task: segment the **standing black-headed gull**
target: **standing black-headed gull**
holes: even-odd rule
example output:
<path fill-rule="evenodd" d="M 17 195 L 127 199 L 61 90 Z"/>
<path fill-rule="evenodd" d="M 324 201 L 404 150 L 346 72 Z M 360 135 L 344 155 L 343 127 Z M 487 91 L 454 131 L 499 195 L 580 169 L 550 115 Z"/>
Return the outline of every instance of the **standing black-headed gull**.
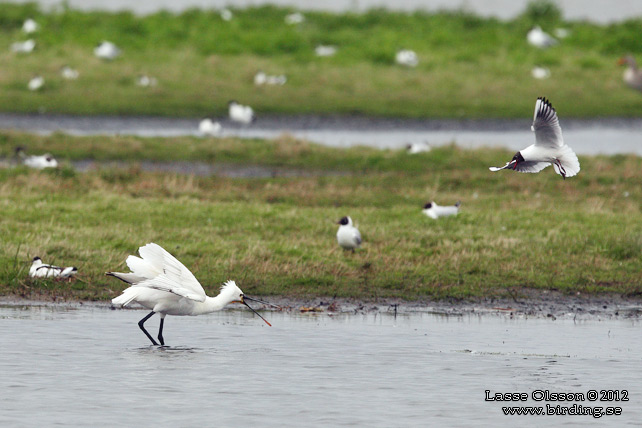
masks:
<path fill-rule="evenodd" d="M 77 267 L 62 267 L 54 266 L 47 264 L 43 263 L 40 257 L 34 257 L 29 273 L 29 276 L 33 278 L 45 278 L 49 277 L 60 278 L 68 278 L 77 273 Z"/>
<path fill-rule="evenodd" d="M 433 201 L 425 204 L 423 208 L 422 212 L 430 218 L 437 219 L 441 217 L 452 216 L 457 215 L 458 213 L 461 202 L 459 201 L 453 206 L 439 206 Z"/>
<path fill-rule="evenodd" d="M 361 235 L 359 231 L 353 224 L 352 219 L 348 216 L 344 216 L 336 223 L 340 225 L 336 235 L 338 243 L 342 248 L 348 250 L 352 250 L 352 252 L 361 245 L 362 241 Z"/>
<path fill-rule="evenodd" d="M 556 172 L 564 178 L 576 175 L 580 170 L 580 165 L 577 156 L 569 146 L 564 143 L 558 118 L 555 110 L 547 99 L 543 97 L 539 97 L 536 102 L 534 117 L 534 121 L 531 128 L 535 133 L 536 140 L 535 144 L 531 145 L 515 154 L 511 161 L 502 167 L 490 167 L 490 171 L 498 171 L 504 169 L 512 169 L 519 172 L 536 173 L 552 164 Z"/>
<path fill-rule="evenodd" d="M 249 106 L 242 105 L 237 102 L 233 100 L 228 103 L 228 111 L 230 119 L 233 121 L 239 122 L 243 124 L 248 124 L 254 121 L 255 117 L 253 109 Z"/>
<path fill-rule="evenodd" d="M 246 296 L 234 281 L 228 281 L 222 286 L 219 294 L 215 297 L 208 297 L 201 285 L 189 269 L 173 256 L 157 244 L 151 243 L 139 248 L 140 258 L 130 255 L 126 260 L 130 273 L 107 272 L 106 274 L 117 278 L 130 285 L 122 294 L 112 300 L 112 304 L 119 306 L 126 306 L 134 302 L 152 311 L 137 323 L 140 328 L 154 345 L 159 345 L 147 331 L 144 327 L 144 323 L 156 313 L 160 314 L 160 326 L 158 336 L 160 345 L 164 345 L 164 340 L 162 335 L 165 315 L 192 316 L 205 314 L 220 310 L 230 303 L 242 303 L 269 325 L 271 324 L 254 310 L 246 301 L 255 301 L 270 305 L 266 302 Z"/>
<path fill-rule="evenodd" d="M 630 55 L 628 55 L 623 57 L 618 60 L 618 64 L 627 66 L 624 72 L 623 77 L 624 82 L 630 87 L 634 89 L 642 91 L 642 70 L 639 69 L 636 60 Z"/>

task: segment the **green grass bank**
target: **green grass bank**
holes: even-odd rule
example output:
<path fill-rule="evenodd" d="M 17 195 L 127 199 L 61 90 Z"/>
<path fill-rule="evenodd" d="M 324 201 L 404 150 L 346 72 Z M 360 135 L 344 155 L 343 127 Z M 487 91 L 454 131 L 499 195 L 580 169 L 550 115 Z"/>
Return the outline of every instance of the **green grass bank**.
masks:
<path fill-rule="evenodd" d="M 616 60 L 627 52 L 642 58 L 642 46 L 639 42 L 640 18 L 609 25 L 598 25 L 585 22 L 563 22 L 557 9 L 532 5 L 518 18 L 507 22 L 474 16 L 464 12 L 440 13 L 395 13 L 376 9 L 363 14 L 306 12 L 304 23 L 286 26 L 283 18 L 293 10 L 273 7 L 233 9 L 233 20 L 224 22 L 216 10 L 190 10 L 176 15 L 164 11 L 141 17 L 128 13 L 83 12 L 62 7 L 58 11 L 43 12 L 33 5 L 4 4 L 0 10 L 0 111 L 65 113 L 87 115 L 150 115 L 196 117 L 225 115 L 227 102 L 233 99 L 252 106 L 260 114 L 352 114 L 397 117 L 448 118 L 506 118 L 529 117 L 532 113 L 532 101 L 539 95 L 550 97 L 566 117 L 635 116 L 642 115 L 642 95 L 624 86 Z M 526 33 L 536 23 L 549 32 L 561 27 L 571 32 L 559 45 L 544 51 L 526 44 Z M 122 56 L 109 63 L 93 57 L 93 47 L 102 40 L 110 40 L 122 48 Z M 269 74 L 285 74 L 289 81 L 283 86 L 254 86 L 253 75 L 260 69 Z M 394 56 L 399 49 L 414 49 L 420 58 L 418 67 L 410 69 L 394 64 Z M 38 45 L 30 55 L 10 52 L 10 44 L 32 37 Z M 338 46 L 337 55 L 327 58 L 315 57 L 314 48 L 320 44 Z M 40 92 L 27 91 L 27 82 L 33 75 L 42 75 L 47 82 Z M 32 17 L 41 25 L 39 31 L 29 36 L 20 31 L 24 19 Z M 139 74 L 147 74 L 159 79 L 156 87 L 139 87 L 134 83 Z M 551 78 L 536 81 L 530 73 L 535 64 L 550 68 Z M 61 78 L 60 69 L 67 64 L 80 72 L 78 80 L 68 81 Z"/>
<path fill-rule="evenodd" d="M 580 157 L 582 170 L 578 176 L 564 180 L 549 168 L 539 174 L 491 173 L 487 166 L 503 164 L 513 154 L 503 150 L 465 150 L 452 146 L 417 155 L 364 148 L 333 149 L 284 138 L 273 141 L 226 139 L 46 136 L 0 133 L 0 156 L 10 156 L 15 145 L 26 145 L 34 152 L 47 149 L 65 164 L 57 170 L 35 171 L 20 167 L 0 168 L 0 294 L 30 297 L 48 296 L 100 300 L 115 297 L 126 284 L 104 276 L 105 271 L 126 269 L 124 259 L 151 240 L 165 247 L 194 272 L 208 293 L 214 294 L 223 280 L 234 279 L 247 294 L 299 297 L 330 296 L 366 298 L 441 299 L 512 295 L 524 288 L 586 294 L 616 293 L 634 297 L 642 291 L 642 159 L 636 156 Z M 218 162 L 239 166 L 260 165 L 306 171 L 306 176 L 263 178 L 208 177 L 144 171 L 136 161 L 144 159 L 162 162 L 181 161 Z M 30 259 L 40 255 L 45 262 L 78 266 L 80 273 L 74 283 L 27 279 Z M 339 250 L 336 241 L 337 219 L 348 214 L 356 221 L 365 241 L 362 249 L 353 254 Z M 431 199 L 444 206 L 462 200 L 460 216 L 433 221 L 421 213 L 422 204 Z M 72 160 L 131 160 L 126 168 L 100 168 L 81 174 L 69 166 Z"/>

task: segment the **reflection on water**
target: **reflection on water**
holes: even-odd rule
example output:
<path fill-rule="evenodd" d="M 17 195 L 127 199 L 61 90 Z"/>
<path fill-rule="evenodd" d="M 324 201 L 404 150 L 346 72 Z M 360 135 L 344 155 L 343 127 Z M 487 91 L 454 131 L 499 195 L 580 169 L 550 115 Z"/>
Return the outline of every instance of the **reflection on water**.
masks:
<path fill-rule="evenodd" d="M 607 424 L 636 425 L 642 417 L 640 363 L 642 352 L 638 320 L 583 321 L 539 319 L 510 319 L 501 317 L 468 315 L 452 317 L 420 313 L 347 315 L 267 313 L 273 328 L 244 311 L 230 310 L 199 317 L 167 317 L 164 332 L 168 347 L 150 347 L 136 324 L 145 313 L 131 310 L 113 311 L 95 307 L 72 309 L 44 307 L 35 310 L 6 306 L 0 308 L 0 369 L 0 426 L 147 426 L 152 419 L 155 426 L 246 426 L 277 427 L 325 426 L 496 426 L 508 423 L 499 403 L 484 401 L 484 391 L 530 393 L 538 388 L 558 392 L 585 392 L 591 389 L 629 389 L 630 402 L 621 402 L 622 414 Z M 544 421 L 555 426 L 602 426 L 606 422 L 589 416 L 550 416 Z M 542 418 L 514 416 L 509 424 L 542 425 Z M 152 334 L 159 327 L 157 320 L 146 325 Z"/>

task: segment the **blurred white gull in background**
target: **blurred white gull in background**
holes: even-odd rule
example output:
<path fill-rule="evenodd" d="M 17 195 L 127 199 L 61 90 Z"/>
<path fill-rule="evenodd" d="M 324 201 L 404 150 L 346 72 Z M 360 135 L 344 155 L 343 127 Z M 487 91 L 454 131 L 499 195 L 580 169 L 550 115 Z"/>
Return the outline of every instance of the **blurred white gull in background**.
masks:
<path fill-rule="evenodd" d="M 547 48 L 554 45 L 558 44 L 558 41 L 547 33 L 542 30 L 540 26 L 536 26 L 527 33 L 527 39 L 528 43 L 535 47 L 542 48 Z"/>
<path fill-rule="evenodd" d="M 286 15 L 284 20 L 286 24 L 290 25 L 294 25 L 299 24 L 305 21 L 305 19 L 304 15 L 299 12 L 297 12 Z"/>
<path fill-rule="evenodd" d="M 35 47 L 36 46 L 36 42 L 32 39 L 28 39 L 28 40 L 20 42 L 15 42 L 11 44 L 11 51 L 15 53 L 31 53 Z"/>
<path fill-rule="evenodd" d="M 222 125 L 218 122 L 213 122 L 210 118 L 206 118 L 201 120 L 199 124 L 199 133 L 205 136 L 215 136 L 219 135 L 222 131 Z"/>
<path fill-rule="evenodd" d="M 38 25 L 33 19 L 29 18 L 29 19 L 25 20 L 22 27 L 22 31 L 28 34 L 29 34 L 33 33 L 37 31 L 39 26 Z"/>
<path fill-rule="evenodd" d="M 121 51 L 114 43 L 107 41 L 103 41 L 95 47 L 94 52 L 95 56 L 102 59 L 108 60 L 112 60 L 120 55 Z"/>
<path fill-rule="evenodd" d="M 255 120 L 255 116 L 253 110 L 250 106 L 244 106 L 233 100 L 228 103 L 228 110 L 229 116 L 232 121 L 238 122 L 244 124 L 248 124 Z"/>
<path fill-rule="evenodd" d="M 336 54 L 337 49 L 335 46 L 327 45 L 319 45 L 315 48 L 315 52 L 316 56 L 321 57 L 328 57 L 332 56 Z"/>
<path fill-rule="evenodd" d="M 44 85 L 45 81 L 44 77 L 38 75 L 34 77 L 29 81 L 27 86 L 30 91 L 36 91 L 41 89 Z"/>
<path fill-rule="evenodd" d="M 254 79 L 254 83 L 256 86 L 269 85 L 284 85 L 287 81 L 286 75 L 268 75 L 262 71 L 260 71 L 255 74 Z"/>
<path fill-rule="evenodd" d="M 74 80 L 78 78 L 80 73 L 76 70 L 68 66 L 64 66 L 61 70 L 61 75 L 64 79 L 69 80 Z"/>
<path fill-rule="evenodd" d="M 407 50 L 401 50 L 396 53 L 395 60 L 397 64 L 409 67 L 416 67 L 418 64 L 418 59 L 417 55 L 414 51 L 405 49 Z"/>
<path fill-rule="evenodd" d="M 549 69 L 544 67 L 539 66 L 535 66 L 531 71 L 531 74 L 533 78 L 540 80 L 549 78 L 551 74 Z"/>

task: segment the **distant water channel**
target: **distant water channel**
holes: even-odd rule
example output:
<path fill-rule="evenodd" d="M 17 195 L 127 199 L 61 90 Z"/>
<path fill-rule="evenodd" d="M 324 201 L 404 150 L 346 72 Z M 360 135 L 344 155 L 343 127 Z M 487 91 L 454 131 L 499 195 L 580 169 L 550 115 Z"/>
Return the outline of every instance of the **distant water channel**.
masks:
<path fill-rule="evenodd" d="M 381 148 L 401 148 L 411 143 L 426 142 L 434 146 L 455 143 L 463 148 L 491 147 L 496 146 L 508 148 L 516 151 L 533 143 L 535 137 L 530 130 L 531 120 L 427 120 L 344 117 L 295 116 L 291 117 L 264 116 L 251 125 L 241 126 L 222 119 L 223 136 L 238 136 L 244 138 L 276 138 L 285 134 L 333 147 L 347 147 L 359 145 Z M 185 119 L 138 117 L 79 117 L 75 116 L 0 114 L 0 129 L 12 129 L 46 134 L 58 131 L 76 135 L 132 135 L 154 137 L 198 136 L 198 119 Z M 563 134 L 566 142 L 580 155 L 608 154 L 633 154 L 642 155 L 642 119 L 608 119 L 584 120 L 562 119 Z"/>
<path fill-rule="evenodd" d="M 138 310 L 110 310 L 105 306 L 60 307 L 4 304 L 0 310 L 0 427 L 44 426 L 84 427 L 91 426 L 130 426 L 181 427 L 222 426 L 249 427 L 372 427 L 447 426 L 472 427 L 521 426 L 638 426 L 642 416 L 642 347 L 639 320 L 624 319 L 575 321 L 569 319 L 527 319 L 490 315 L 445 316 L 426 313 L 401 314 L 377 313 L 350 315 L 264 313 L 274 326 L 268 327 L 246 310 L 230 310 L 199 317 L 167 317 L 165 331 L 168 348 L 150 347 L 135 323 L 146 314 Z M 526 406 L 622 407 L 620 416 L 503 416 L 502 403 L 485 401 L 486 389 L 493 393 L 527 392 Z M 594 390 L 628 391 L 628 401 L 533 401 L 531 393 L 587 393 Z M 158 320 L 155 316 L 146 324 L 151 331 L 157 330 Z"/>

